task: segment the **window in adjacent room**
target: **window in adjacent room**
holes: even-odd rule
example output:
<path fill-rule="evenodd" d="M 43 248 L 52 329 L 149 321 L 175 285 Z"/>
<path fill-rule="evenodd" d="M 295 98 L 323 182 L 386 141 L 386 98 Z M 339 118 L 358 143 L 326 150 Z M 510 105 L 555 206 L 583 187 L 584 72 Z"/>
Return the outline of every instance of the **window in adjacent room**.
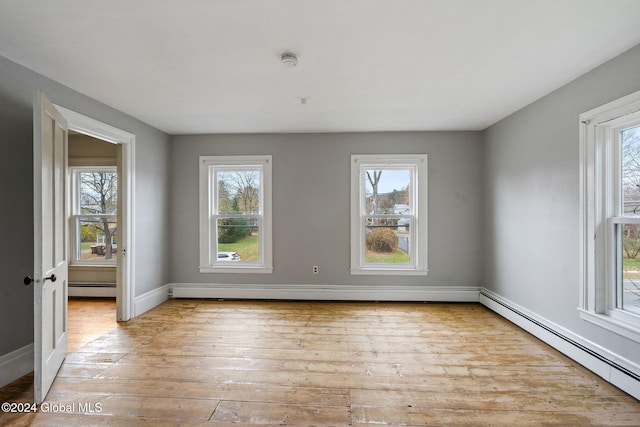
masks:
<path fill-rule="evenodd" d="M 583 210 L 583 282 L 581 308 L 582 317 L 627 337 L 640 342 L 640 92 L 639 92 L 581 115 L 582 206 Z"/>
<path fill-rule="evenodd" d="M 216 272 L 239 272 L 270 273 L 272 269 L 271 242 L 271 156 L 201 156 L 200 161 L 200 271 L 209 273 Z"/>
<path fill-rule="evenodd" d="M 116 265 L 117 234 L 118 177 L 116 167 L 70 167 L 72 198 L 71 202 L 71 264 L 80 265 Z"/>
<path fill-rule="evenodd" d="M 410 274 L 427 275 L 427 155 L 352 155 L 351 163 L 351 274 Z"/>

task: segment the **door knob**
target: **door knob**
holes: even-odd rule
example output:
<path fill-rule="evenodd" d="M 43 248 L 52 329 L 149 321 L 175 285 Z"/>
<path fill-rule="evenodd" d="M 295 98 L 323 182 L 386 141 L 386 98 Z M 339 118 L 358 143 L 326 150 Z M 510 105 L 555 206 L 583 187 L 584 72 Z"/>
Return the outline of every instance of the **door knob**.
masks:
<path fill-rule="evenodd" d="M 23 280 L 24 285 L 27 286 L 34 282 L 34 279 L 29 276 L 26 276 Z M 51 274 L 49 277 L 45 277 L 43 281 L 50 280 L 53 282 L 54 282 L 58 279 L 57 278 L 55 274 Z"/>

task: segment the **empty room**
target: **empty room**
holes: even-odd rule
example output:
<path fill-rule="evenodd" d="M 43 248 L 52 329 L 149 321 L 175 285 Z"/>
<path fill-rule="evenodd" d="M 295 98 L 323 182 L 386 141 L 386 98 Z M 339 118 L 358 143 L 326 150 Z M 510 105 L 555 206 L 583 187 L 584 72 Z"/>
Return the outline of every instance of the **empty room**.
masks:
<path fill-rule="evenodd" d="M 127 425 L 182 426 L 237 425 L 349 426 L 383 425 L 538 426 L 640 426 L 640 0 L 161 0 L 0 1 L 0 196 L 4 229 L 0 260 L 0 425 Z"/>

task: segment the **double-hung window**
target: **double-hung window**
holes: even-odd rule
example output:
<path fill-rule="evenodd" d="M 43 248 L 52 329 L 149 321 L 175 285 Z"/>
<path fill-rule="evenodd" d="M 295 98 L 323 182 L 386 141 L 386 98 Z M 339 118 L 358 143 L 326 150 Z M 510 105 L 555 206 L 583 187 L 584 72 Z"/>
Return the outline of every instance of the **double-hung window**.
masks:
<path fill-rule="evenodd" d="M 581 115 L 581 123 L 582 237 L 582 281 L 581 316 L 585 319 L 640 343 L 640 92 L 631 95 Z"/>
<path fill-rule="evenodd" d="M 115 167 L 95 167 L 70 167 L 71 185 L 71 240 L 71 264 L 80 265 L 116 265 L 117 237 L 118 175 Z"/>
<path fill-rule="evenodd" d="M 272 273 L 271 224 L 271 156 L 200 156 L 200 272 L 207 273 L 233 272 Z"/>
<path fill-rule="evenodd" d="M 351 274 L 360 274 L 427 275 L 427 155 L 351 155 Z"/>

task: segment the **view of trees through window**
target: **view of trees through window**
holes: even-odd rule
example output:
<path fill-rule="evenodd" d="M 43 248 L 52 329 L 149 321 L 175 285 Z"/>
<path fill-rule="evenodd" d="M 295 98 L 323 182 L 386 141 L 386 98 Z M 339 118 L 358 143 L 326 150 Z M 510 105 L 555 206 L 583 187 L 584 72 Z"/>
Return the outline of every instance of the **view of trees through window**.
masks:
<path fill-rule="evenodd" d="M 260 169 L 244 169 L 242 170 L 219 170 L 216 174 L 217 202 L 217 243 L 218 261 L 260 261 L 260 220 L 261 216 L 260 195 Z M 233 252 L 238 254 L 237 260 Z"/>
<path fill-rule="evenodd" d="M 392 168 L 394 169 L 369 169 L 364 171 L 365 187 L 364 213 L 365 217 L 365 240 L 366 246 L 365 263 L 383 263 L 406 264 L 411 263 L 411 235 L 410 231 L 413 219 L 410 203 L 410 181 L 411 171 L 407 169 Z"/>
<path fill-rule="evenodd" d="M 618 308 L 635 313 L 640 315 L 640 224 L 627 223 L 623 225 L 622 236 L 622 293 Z M 621 131 L 622 161 L 622 216 L 640 217 L 640 126 Z"/>
<path fill-rule="evenodd" d="M 76 216 L 79 233 L 78 237 L 79 241 L 79 259 L 86 261 L 108 261 L 113 259 L 117 248 L 117 226 L 116 219 L 118 198 L 117 193 L 117 172 L 111 171 L 94 170 L 96 171 L 78 171 L 77 176 L 78 193 L 77 197 L 79 206 L 76 207 Z"/>

